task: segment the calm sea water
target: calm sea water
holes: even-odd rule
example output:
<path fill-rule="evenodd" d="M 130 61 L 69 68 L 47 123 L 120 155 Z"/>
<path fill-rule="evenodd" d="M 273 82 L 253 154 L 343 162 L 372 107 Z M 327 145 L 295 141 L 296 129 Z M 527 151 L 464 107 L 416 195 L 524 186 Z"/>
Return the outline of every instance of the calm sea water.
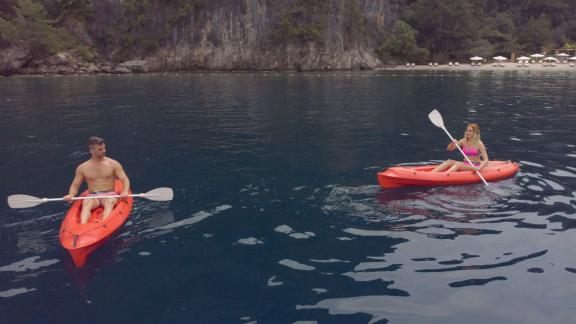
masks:
<path fill-rule="evenodd" d="M 2 176 L 0 211 L 0 323 L 285 323 L 300 322 L 337 323 L 573 323 L 576 288 L 576 134 L 576 70 L 572 73 L 518 72 L 403 72 L 303 74 L 264 73 L 24 78 L 0 79 L 0 172 Z M 107 138 L 108 155 L 122 162 L 137 193 L 168 185 L 176 191 L 172 203 L 137 200 L 130 218 L 120 232 L 92 255 L 83 269 L 76 269 L 58 240 L 58 229 L 68 205 L 54 202 L 27 209 L 10 209 L 5 202 L 7 195 L 20 193 L 43 197 L 60 197 L 66 193 L 76 165 L 89 158 L 84 142 L 91 134 Z M 429 163 L 459 156 L 444 151 L 449 138 L 429 121 L 426 114 L 436 107 L 453 135 L 461 136 L 467 122 L 479 122 L 491 159 L 519 161 L 521 170 L 516 177 L 495 184 L 509 196 L 496 195 L 479 184 L 458 187 L 381 190 L 375 173 L 388 166 L 403 163 Z"/>

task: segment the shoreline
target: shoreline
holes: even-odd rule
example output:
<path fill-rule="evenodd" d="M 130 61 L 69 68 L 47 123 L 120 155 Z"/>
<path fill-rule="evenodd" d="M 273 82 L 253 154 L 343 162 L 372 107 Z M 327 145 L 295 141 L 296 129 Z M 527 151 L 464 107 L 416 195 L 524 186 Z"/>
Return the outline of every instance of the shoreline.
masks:
<path fill-rule="evenodd" d="M 242 74 L 251 73 L 287 73 L 294 74 L 317 73 L 327 74 L 336 73 L 357 73 L 362 72 L 366 73 L 388 71 L 457 71 L 461 72 L 474 71 L 519 71 L 556 72 L 567 72 L 574 71 L 576 74 L 576 66 L 572 66 L 568 63 L 559 63 L 554 66 L 537 63 L 529 64 L 525 66 L 519 66 L 515 63 L 503 63 L 502 65 L 484 64 L 480 66 L 475 66 L 468 64 L 461 64 L 457 66 L 445 64 L 433 65 L 425 65 L 407 66 L 403 65 L 393 66 L 387 66 L 374 69 L 360 70 L 306 70 L 302 71 L 290 70 L 193 70 L 171 71 L 137 71 L 126 69 L 119 73 L 118 71 L 108 72 L 99 71 L 90 73 L 84 71 L 76 73 L 69 71 L 65 73 L 51 72 L 28 73 L 14 74 L 7 76 L 0 76 L 0 79 L 8 79 L 14 77 L 48 77 L 77 76 L 103 76 L 126 75 L 170 75 L 193 74 L 225 74 L 238 73 Z"/>
<path fill-rule="evenodd" d="M 527 64 L 524 66 L 520 66 L 516 63 L 504 63 L 501 65 L 495 66 L 489 62 L 480 66 L 468 64 L 460 64 L 457 66 L 445 64 L 433 66 L 425 65 L 408 66 L 402 65 L 394 67 L 387 67 L 379 69 L 381 70 L 387 70 L 408 71 L 412 70 L 423 71 L 535 71 L 558 72 L 565 72 L 574 71 L 576 74 L 576 66 L 570 66 L 570 63 L 558 63 L 554 66 L 548 64 L 538 63 Z"/>

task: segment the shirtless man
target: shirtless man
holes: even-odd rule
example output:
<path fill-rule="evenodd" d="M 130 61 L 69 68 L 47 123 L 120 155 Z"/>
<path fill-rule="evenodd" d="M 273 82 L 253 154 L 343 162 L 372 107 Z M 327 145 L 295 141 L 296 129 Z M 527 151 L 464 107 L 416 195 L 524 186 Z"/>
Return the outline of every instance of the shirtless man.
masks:
<path fill-rule="evenodd" d="M 124 197 L 128 197 L 130 186 L 130 182 L 120 163 L 112 159 L 105 156 L 106 152 L 106 147 L 104 139 L 94 136 L 89 138 L 88 145 L 91 155 L 91 159 L 79 165 L 75 172 L 75 176 L 69 189 L 69 194 L 63 197 L 67 201 L 71 202 L 73 197 L 77 195 L 83 181 L 86 181 L 90 195 L 98 196 L 113 195 L 117 195 L 114 190 L 115 179 L 119 179 L 123 184 L 123 191 L 119 194 Z M 117 201 L 117 198 L 102 198 L 98 199 L 85 199 L 82 201 L 81 224 L 87 223 L 92 210 L 100 206 L 105 207 L 101 218 L 104 220 L 110 215 Z"/>

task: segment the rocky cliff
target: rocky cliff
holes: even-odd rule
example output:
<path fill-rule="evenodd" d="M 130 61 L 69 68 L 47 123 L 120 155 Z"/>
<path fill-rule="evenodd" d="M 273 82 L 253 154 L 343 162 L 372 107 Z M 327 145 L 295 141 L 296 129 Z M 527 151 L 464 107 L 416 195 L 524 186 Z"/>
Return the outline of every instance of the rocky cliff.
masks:
<path fill-rule="evenodd" d="M 31 46 L 0 41 L 0 70 L 3 74 L 20 73 L 114 73 L 193 70 L 319 70 L 372 69 L 382 65 L 374 52 L 397 19 L 403 0 L 173 0 L 79 0 L 76 7 L 50 7 L 47 12 L 61 28 L 74 38 L 81 47 L 90 49 L 90 54 L 80 58 L 75 50 L 61 50 L 57 53 L 32 53 Z"/>
<path fill-rule="evenodd" d="M 188 24 L 173 29 L 170 44 L 146 57 L 151 69 L 158 70 L 203 69 L 294 70 L 324 69 L 328 70 L 374 68 L 381 64 L 374 54 L 374 50 L 394 21 L 398 8 L 394 1 L 380 0 L 363 0 L 355 1 L 339 0 L 329 1 L 322 11 L 307 15 L 290 6 L 292 1 L 243 0 L 245 1 L 231 1 L 220 7 L 197 14 L 190 15 Z M 313 34 L 315 30 L 308 30 L 312 37 L 307 37 L 306 31 L 290 30 L 303 26 L 317 26 L 317 34 Z"/>

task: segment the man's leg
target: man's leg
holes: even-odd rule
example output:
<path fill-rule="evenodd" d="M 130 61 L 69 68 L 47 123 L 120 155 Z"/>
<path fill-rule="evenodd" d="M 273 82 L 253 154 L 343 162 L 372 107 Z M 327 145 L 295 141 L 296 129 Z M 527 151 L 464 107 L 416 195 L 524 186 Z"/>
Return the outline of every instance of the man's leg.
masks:
<path fill-rule="evenodd" d="M 81 224 L 83 224 L 87 223 L 93 209 L 97 208 L 100 204 L 99 199 L 84 199 L 82 202 L 81 218 L 80 220 Z"/>
<path fill-rule="evenodd" d="M 117 201 L 117 199 L 115 198 L 104 198 L 103 201 L 104 210 L 102 214 L 102 220 L 104 220 L 108 218 L 111 212 L 112 212 Z"/>

